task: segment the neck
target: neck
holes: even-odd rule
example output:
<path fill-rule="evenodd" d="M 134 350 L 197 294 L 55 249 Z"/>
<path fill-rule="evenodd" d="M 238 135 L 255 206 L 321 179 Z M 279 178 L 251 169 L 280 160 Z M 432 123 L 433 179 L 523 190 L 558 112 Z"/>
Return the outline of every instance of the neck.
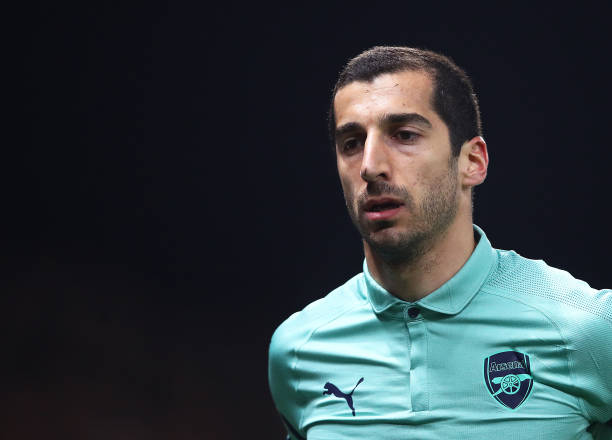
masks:
<path fill-rule="evenodd" d="M 369 271 L 372 277 L 389 292 L 403 300 L 410 302 L 415 302 L 437 289 L 456 274 L 469 258 L 475 248 L 475 244 L 471 214 L 467 219 L 456 218 L 446 231 L 429 244 L 424 253 L 417 258 L 406 262 L 390 262 L 374 251 L 368 244 L 364 242 L 364 252 Z"/>

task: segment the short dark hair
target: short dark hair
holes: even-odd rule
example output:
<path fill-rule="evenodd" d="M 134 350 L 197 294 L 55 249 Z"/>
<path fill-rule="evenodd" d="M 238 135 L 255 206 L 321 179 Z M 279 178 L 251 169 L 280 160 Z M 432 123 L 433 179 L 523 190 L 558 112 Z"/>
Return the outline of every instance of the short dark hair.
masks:
<path fill-rule="evenodd" d="M 468 75 L 448 57 L 432 51 L 408 47 L 376 46 L 351 59 L 342 70 L 334 87 L 331 100 L 328 118 L 330 139 L 335 146 L 335 131 L 336 125 L 334 109 L 334 100 L 337 93 L 341 88 L 355 81 L 363 81 L 368 82 L 385 73 L 394 73 L 404 71 L 423 71 L 431 76 L 434 86 L 432 97 L 432 107 L 448 127 L 452 153 L 457 157 L 464 142 L 476 136 L 482 136 L 482 126 L 478 100 Z"/>

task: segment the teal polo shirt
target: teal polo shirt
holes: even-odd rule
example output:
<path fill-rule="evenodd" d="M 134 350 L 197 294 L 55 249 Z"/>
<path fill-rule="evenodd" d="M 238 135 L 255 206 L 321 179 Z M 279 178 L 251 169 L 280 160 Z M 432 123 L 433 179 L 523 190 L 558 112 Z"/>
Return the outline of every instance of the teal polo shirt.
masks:
<path fill-rule="evenodd" d="M 612 291 L 592 289 L 566 272 L 547 266 L 544 262 L 523 258 L 514 252 L 493 249 L 484 232 L 475 226 L 478 244 L 465 265 L 441 287 L 415 303 L 404 302 L 388 292 L 371 277 L 364 261 L 363 272 L 329 294 L 288 318 L 273 334 L 269 355 L 269 382 L 272 396 L 292 439 L 436 439 L 591 439 L 590 424 L 612 419 Z"/>

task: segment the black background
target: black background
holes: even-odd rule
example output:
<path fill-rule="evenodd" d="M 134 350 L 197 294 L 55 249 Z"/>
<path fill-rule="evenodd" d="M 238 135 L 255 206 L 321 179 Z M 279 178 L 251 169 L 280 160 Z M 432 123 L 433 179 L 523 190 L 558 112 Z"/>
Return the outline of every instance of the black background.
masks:
<path fill-rule="evenodd" d="M 15 24 L 7 41 L 16 53 L 17 98 L 8 121 L 15 140 L 5 139 L 2 245 L 2 385 L 0 436 L 7 439 L 48 437 L 102 439 L 283 438 L 267 385 L 267 345 L 274 328 L 293 312 L 320 297 L 361 270 L 362 249 L 345 211 L 326 131 L 327 102 L 337 74 L 347 59 L 376 44 L 409 45 L 442 51 L 469 72 L 479 95 L 491 161 L 487 182 L 476 191 L 475 219 L 497 248 L 510 249 L 567 270 L 598 288 L 611 287 L 610 257 L 610 64 L 611 43 L 606 11 L 578 7 L 568 10 L 506 5 L 486 10 L 472 6 L 359 5 L 307 6 L 143 4 L 118 2 L 96 5 L 33 4 L 6 20 Z"/>

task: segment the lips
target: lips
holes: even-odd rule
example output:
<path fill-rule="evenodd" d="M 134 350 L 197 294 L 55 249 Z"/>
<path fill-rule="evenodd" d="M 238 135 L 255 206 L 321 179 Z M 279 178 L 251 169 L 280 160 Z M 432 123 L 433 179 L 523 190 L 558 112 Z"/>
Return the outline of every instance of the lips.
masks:
<path fill-rule="evenodd" d="M 364 208 L 364 212 L 381 212 L 396 209 L 404 205 L 404 203 L 397 199 L 385 197 L 386 198 L 382 198 L 370 199 L 365 203 Z"/>
<path fill-rule="evenodd" d="M 369 199 L 365 204 L 363 208 L 364 209 L 366 218 L 372 221 L 381 220 L 387 220 L 393 217 L 400 212 L 405 203 L 395 198 L 384 197 L 386 198 L 379 198 Z"/>

